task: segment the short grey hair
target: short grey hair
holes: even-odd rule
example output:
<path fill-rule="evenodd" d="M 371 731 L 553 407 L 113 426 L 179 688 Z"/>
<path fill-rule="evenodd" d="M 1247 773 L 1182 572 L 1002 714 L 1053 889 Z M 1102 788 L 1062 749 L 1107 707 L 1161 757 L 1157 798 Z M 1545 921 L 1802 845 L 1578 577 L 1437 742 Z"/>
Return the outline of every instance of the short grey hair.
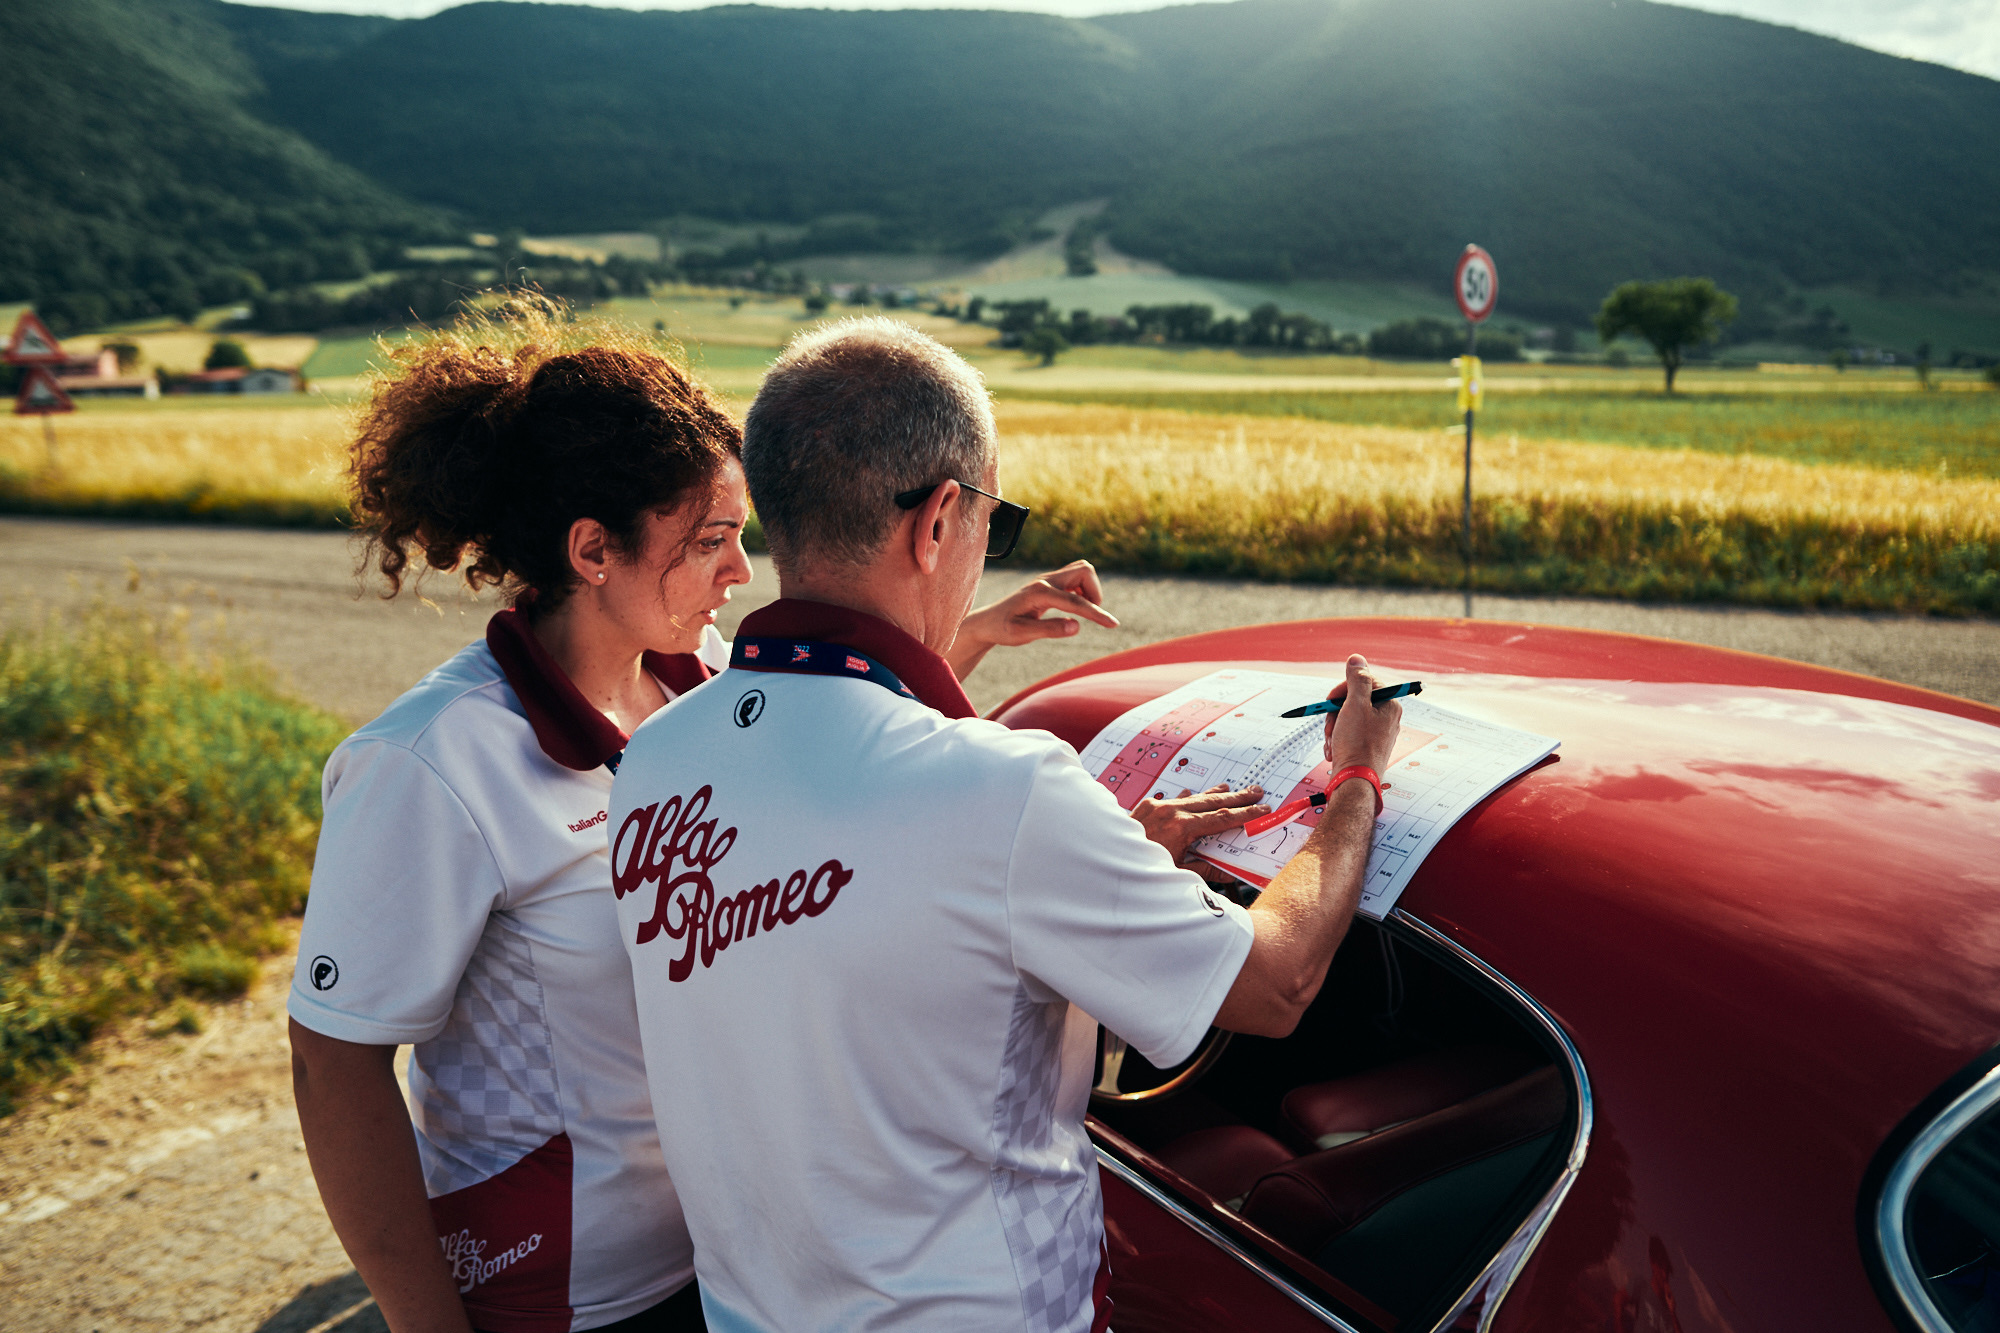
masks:
<path fill-rule="evenodd" d="M 979 485 L 994 454 L 996 433 L 989 399 L 980 374 L 940 342 L 898 320 L 871 317 L 846 319 L 799 334 L 770 369 L 746 419 L 742 456 L 748 489 L 774 560 L 782 573 L 802 559 L 861 565 L 876 556 L 902 517 L 892 496 L 949 479 Z"/>

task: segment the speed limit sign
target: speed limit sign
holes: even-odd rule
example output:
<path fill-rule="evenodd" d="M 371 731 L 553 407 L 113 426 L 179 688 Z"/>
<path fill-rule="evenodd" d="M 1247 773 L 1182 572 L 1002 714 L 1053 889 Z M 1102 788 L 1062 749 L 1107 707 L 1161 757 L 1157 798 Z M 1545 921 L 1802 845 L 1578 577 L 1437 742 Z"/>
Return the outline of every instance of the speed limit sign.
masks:
<path fill-rule="evenodd" d="M 1474 323 L 1481 322 L 1491 314 L 1497 301 L 1497 269 L 1491 256 L 1477 245 L 1468 245 L 1459 258 L 1454 275 L 1454 294 L 1460 309 L 1466 319 Z"/>

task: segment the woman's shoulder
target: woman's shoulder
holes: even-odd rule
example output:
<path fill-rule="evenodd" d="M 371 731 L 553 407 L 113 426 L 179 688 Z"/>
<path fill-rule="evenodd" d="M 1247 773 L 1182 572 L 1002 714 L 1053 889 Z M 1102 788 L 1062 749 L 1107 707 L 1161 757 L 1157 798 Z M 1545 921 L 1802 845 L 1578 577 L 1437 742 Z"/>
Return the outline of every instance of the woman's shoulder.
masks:
<path fill-rule="evenodd" d="M 508 721 L 525 728 L 525 717 L 487 643 L 477 640 L 437 667 L 346 740 L 341 748 L 356 748 L 376 743 L 426 754 L 442 748 L 454 750 L 481 739 L 499 740 L 514 729 Z"/>

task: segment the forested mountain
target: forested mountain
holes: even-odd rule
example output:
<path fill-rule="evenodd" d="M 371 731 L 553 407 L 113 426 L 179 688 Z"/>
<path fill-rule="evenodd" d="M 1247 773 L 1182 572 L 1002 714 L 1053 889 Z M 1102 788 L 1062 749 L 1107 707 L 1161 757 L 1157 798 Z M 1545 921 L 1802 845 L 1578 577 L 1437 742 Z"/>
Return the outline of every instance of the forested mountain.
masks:
<path fill-rule="evenodd" d="M 1475 237 L 1501 257 L 1509 310 L 1576 320 L 1624 278 L 1703 272 L 1753 293 L 1838 283 L 1909 296 L 1994 287 L 2000 222 L 1999 83 L 1755 22 L 1632 0 L 1245 0 L 1078 21 L 1015 12 L 786 10 L 741 6 L 677 12 L 478 2 L 414 22 L 311 14 L 200 0 L 11 0 L 1 7 L 0 298 L 109 291 L 155 306 L 222 289 L 239 266 L 277 283 L 303 259 L 332 276 L 344 241 L 384 255 L 449 211 L 460 228 L 584 231 L 646 227 L 674 214 L 810 228 L 790 252 L 893 248 L 993 253 L 1050 205 L 1104 196 L 1115 243 L 1184 271 L 1248 277 L 1433 278 Z"/>
<path fill-rule="evenodd" d="M 673 13 L 477 2 L 405 24 L 330 61 L 298 61 L 268 70 L 261 110 L 395 189 L 538 232 L 638 226 L 674 213 L 801 224 L 834 217 L 838 244 L 1003 249 L 1021 219 L 1051 204 L 1105 193 L 1140 176 L 1151 145 L 1133 140 L 1145 83 L 1129 45 L 1092 26 L 1039 15 L 997 12 L 844 12 L 733 7 Z"/>
<path fill-rule="evenodd" d="M 242 103 L 262 90 L 255 66 L 203 0 L 8 0 L 0 6 L 0 265 L 0 299 L 33 299 L 62 327 L 161 313 L 190 314 L 201 305 L 242 299 L 261 285 L 364 271 L 370 247 L 391 252 L 411 238 L 435 232 L 440 222 L 292 134 L 255 118 Z"/>
<path fill-rule="evenodd" d="M 1249 0 L 1102 18 L 1097 25 L 1130 41 L 1161 80 L 1190 90 L 1173 151 L 1117 197 L 1115 241 L 1177 267 L 1223 275 L 1430 275 L 1471 238 L 1500 256 L 1510 306 L 1581 315 L 1615 283 L 1633 277 L 1702 272 L 1748 289 L 1850 282 L 1906 292 L 1941 293 L 2000 273 L 2000 155 L 1983 149 L 2000 121 L 2000 82 L 1752 21 L 1629 0 Z"/>

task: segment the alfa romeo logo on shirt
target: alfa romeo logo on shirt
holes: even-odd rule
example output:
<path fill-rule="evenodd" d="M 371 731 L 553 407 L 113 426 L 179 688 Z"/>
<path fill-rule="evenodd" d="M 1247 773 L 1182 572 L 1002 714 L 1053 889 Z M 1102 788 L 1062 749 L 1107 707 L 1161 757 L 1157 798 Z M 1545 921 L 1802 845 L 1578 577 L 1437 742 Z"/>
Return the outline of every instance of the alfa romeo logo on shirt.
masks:
<path fill-rule="evenodd" d="M 765 707 L 765 695 L 759 690 L 751 690 L 742 696 L 736 704 L 733 717 L 737 726 L 747 728 L 757 721 Z"/>
<path fill-rule="evenodd" d="M 309 980 L 314 989 L 321 991 L 329 990 L 337 983 L 339 972 L 336 962 L 328 956 L 320 955 L 312 960 L 309 971 Z"/>

